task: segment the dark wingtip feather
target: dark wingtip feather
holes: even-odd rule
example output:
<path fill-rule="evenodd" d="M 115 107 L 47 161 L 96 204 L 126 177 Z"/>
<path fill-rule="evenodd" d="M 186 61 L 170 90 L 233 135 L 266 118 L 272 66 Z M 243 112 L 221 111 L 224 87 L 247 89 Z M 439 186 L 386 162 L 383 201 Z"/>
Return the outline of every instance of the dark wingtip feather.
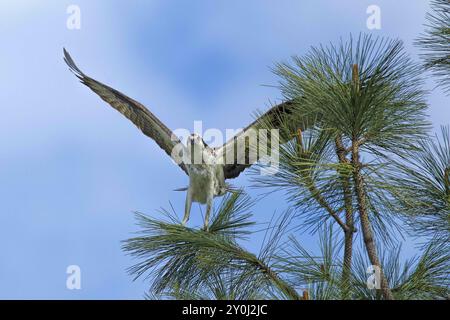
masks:
<path fill-rule="evenodd" d="M 72 58 L 68 52 L 65 48 L 63 48 L 64 56 L 64 60 L 69 67 L 71 72 L 72 72 L 81 80 L 85 77 L 84 73 L 78 68 Z"/>

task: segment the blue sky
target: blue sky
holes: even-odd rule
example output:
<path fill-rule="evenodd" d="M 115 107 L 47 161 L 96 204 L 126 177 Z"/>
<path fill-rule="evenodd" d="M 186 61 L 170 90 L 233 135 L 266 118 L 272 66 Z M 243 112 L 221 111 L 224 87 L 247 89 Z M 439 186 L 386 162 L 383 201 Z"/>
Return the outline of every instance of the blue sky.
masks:
<path fill-rule="evenodd" d="M 169 201 L 181 212 L 184 204 L 184 194 L 170 191 L 187 184 L 187 178 L 153 142 L 76 80 L 62 61 L 62 48 L 66 47 L 79 65 L 87 74 L 116 88 L 144 104 L 171 128 L 192 128 L 194 120 L 202 120 L 204 128 L 239 128 L 251 121 L 253 111 L 281 98 L 277 89 L 262 85 L 275 85 L 277 80 L 270 70 L 274 63 L 288 60 L 290 56 L 305 54 L 311 45 L 333 42 L 352 33 L 364 32 L 403 39 L 408 52 L 417 60 L 417 51 L 411 43 L 422 30 L 428 1 L 364 1 L 358 0 L 322 1 L 199 1 L 90 1 L 84 0 L 64 1 L 13 0 L 0 2 L 0 27 L 2 38 L 0 54 L 0 240 L 0 298 L 113 299 L 141 299 L 148 285 L 143 281 L 132 282 L 125 270 L 134 262 L 120 250 L 120 242 L 136 232 L 132 211 L 139 211 L 154 215 L 159 207 L 168 207 Z M 436 127 L 449 122 L 448 100 L 440 89 L 434 89 L 429 98 L 431 120 Z M 280 212 L 287 206 L 281 193 L 259 201 L 254 210 L 257 221 L 267 221 L 274 211 Z M 66 267 L 73 264 L 81 266 L 82 290 L 67 290 L 66 285 Z M 67 6 L 77 4 L 81 10 L 81 30 L 66 29 Z M 366 8 L 374 3 L 381 8 L 381 30 L 368 30 Z M 232 182 L 238 186 L 247 186 L 249 177 L 244 175 Z M 198 207 L 193 205 L 193 224 L 200 222 Z M 310 237 L 303 236 L 306 245 L 316 245 Z M 256 240 L 247 245 L 253 250 L 259 246 Z M 256 197 L 259 191 L 249 190 L 251 196 Z M 432 90 L 434 83 L 427 80 L 427 87 Z"/>

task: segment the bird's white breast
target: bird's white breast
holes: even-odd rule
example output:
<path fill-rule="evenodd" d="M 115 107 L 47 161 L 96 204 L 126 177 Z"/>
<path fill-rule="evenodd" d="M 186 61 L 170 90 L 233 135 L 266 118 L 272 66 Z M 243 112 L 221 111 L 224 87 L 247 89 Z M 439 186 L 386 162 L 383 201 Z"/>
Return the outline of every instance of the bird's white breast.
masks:
<path fill-rule="evenodd" d="M 214 172 L 214 166 L 208 165 L 193 165 L 190 167 L 189 174 L 190 181 L 189 188 L 191 189 L 192 197 L 193 201 L 203 203 L 207 203 L 207 197 L 208 193 L 212 192 L 212 188 L 214 188 L 216 178 Z"/>

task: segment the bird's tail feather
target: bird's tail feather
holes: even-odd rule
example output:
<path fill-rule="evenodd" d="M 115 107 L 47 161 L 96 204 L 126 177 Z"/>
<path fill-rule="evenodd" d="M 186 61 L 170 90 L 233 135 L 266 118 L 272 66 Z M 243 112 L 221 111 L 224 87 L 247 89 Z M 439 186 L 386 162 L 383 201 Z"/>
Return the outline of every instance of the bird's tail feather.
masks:
<path fill-rule="evenodd" d="M 225 188 L 226 192 L 235 193 L 241 193 L 242 191 L 242 189 L 235 187 L 229 184 L 226 184 Z M 172 190 L 175 191 L 187 191 L 189 187 L 181 187 L 183 188 L 179 188 Z"/>
<path fill-rule="evenodd" d="M 183 187 L 181 188 L 175 189 L 172 191 L 184 191 L 188 190 L 188 187 Z"/>

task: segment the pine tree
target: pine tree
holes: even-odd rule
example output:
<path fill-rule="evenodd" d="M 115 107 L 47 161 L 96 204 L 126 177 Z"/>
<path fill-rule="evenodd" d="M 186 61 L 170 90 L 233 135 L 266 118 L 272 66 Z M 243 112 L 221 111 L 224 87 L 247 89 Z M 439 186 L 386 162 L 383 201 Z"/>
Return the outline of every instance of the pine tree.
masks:
<path fill-rule="evenodd" d="M 182 227 L 175 212 L 164 211 L 165 221 L 141 214 L 136 214 L 142 228 L 140 236 L 125 241 L 124 250 L 141 260 L 129 270 L 137 278 L 146 275 L 151 283 L 148 298 L 203 299 L 427 299 L 446 298 L 449 292 L 449 261 L 448 239 L 449 163 L 448 131 L 443 144 L 436 144 L 429 139 L 425 97 L 420 76 L 421 68 L 406 55 L 401 41 L 360 35 L 357 39 L 342 40 L 336 45 L 314 47 L 306 56 L 292 58 L 292 63 L 280 63 L 273 69 L 280 78 L 279 87 L 285 99 L 292 102 L 292 113 L 277 120 L 282 144 L 279 149 L 279 170 L 273 175 L 260 176 L 258 165 L 252 168 L 251 180 L 255 187 L 282 190 L 290 207 L 275 217 L 266 230 L 266 236 L 260 252 L 253 253 L 245 249 L 245 241 L 254 230 L 255 223 L 252 219 L 252 200 L 242 191 L 226 196 L 216 208 L 208 231 Z M 420 229 L 433 239 L 423 248 L 422 256 L 403 262 L 400 258 L 402 233 Z M 317 236 L 320 244 L 320 252 L 310 252 L 298 241 L 298 235 L 306 230 Z M 370 264 L 380 268 L 380 289 L 374 290 L 367 287 L 367 268 Z M 271 123 L 260 123 L 262 128 L 271 128 Z M 441 224 L 428 223 L 430 218 L 439 220 Z"/>
<path fill-rule="evenodd" d="M 431 3 L 431 12 L 427 13 L 426 20 L 427 18 L 426 31 L 417 39 L 416 44 L 423 50 L 421 55 L 424 61 L 425 68 L 430 70 L 437 77 L 439 85 L 448 93 L 450 90 L 450 28 L 450 1 L 446 0 L 433 0 Z"/>

